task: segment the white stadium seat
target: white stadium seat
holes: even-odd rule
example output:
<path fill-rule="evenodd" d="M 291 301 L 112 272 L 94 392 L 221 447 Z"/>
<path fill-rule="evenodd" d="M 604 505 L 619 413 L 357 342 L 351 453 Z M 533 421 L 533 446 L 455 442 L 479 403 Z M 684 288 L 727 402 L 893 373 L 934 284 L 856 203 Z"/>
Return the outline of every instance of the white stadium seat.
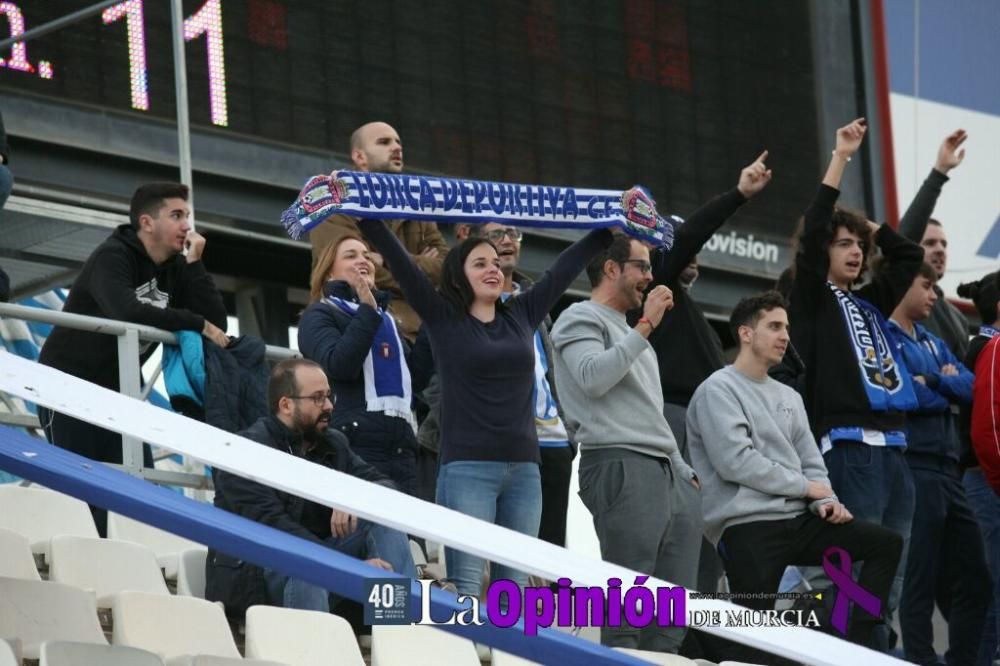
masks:
<path fill-rule="evenodd" d="M 195 656 L 182 656 L 171 659 L 166 662 L 166 666 L 288 666 L 287 664 L 267 660 L 247 659 L 220 657 L 208 655 L 197 655 Z"/>
<path fill-rule="evenodd" d="M 328 613 L 290 609 L 270 606 L 254 606 L 248 609 L 246 616 L 246 654 L 247 658 L 276 659 L 287 663 L 291 666 L 326 666 L 331 663 L 330 655 L 337 655 L 337 666 L 364 666 L 365 662 L 350 624 L 344 618 Z"/>
<path fill-rule="evenodd" d="M 204 545 L 124 516 L 109 512 L 108 517 L 108 537 L 116 540 L 129 541 L 143 545 L 154 551 L 167 579 L 172 580 L 177 579 L 180 553 L 186 550 L 197 549 L 206 549 Z"/>
<path fill-rule="evenodd" d="M 416 625 L 377 625 L 372 627 L 371 666 L 437 666 L 441 664 L 452 666 L 479 666 L 480 662 L 474 642 L 432 627 Z"/>
<path fill-rule="evenodd" d="M 0 527 L 20 533 L 28 539 L 34 553 L 44 555 L 47 562 L 50 538 L 57 535 L 70 535 L 97 538 L 98 534 L 90 510 L 86 503 L 66 495 L 46 489 L 23 487 L 4 483 L 0 488 Z"/>
<path fill-rule="evenodd" d="M 110 609 L 113 595 L 126 590 L 146 592 L 165 595 L 169 593 L 153 552 L 145 547 L 130 542 L 68 536 L 57 536 L 51 540 L 49 579 L 96 592 L 98 607 Z"/>
<path fill-rule="evenodd" d="M 4 577 L 39 581 L 41 579 L 35 564 L 28 539 L 22 534 L 0 527 L 0 576 Z"/>
<path fill-rule="evenodd" d="M 5 640 L 0 639 L 0 666 L 20 666 L 21 660 L 15 651 L 13 646 Z"/>
<path fill-rule="evenodd" d="M 63 641 L 47 641 L 41 645 L 39 666 L 164 666 L 164 662 L 156 655 L 147 651 L 129 647 L 100 645 Z"/>
<path fill-rule="evenodd" d="M 0 577 L 0 636 L 17 638 L 22 642 L 24 658 L 38 660 L 40 644 L 48 640 L 62 640 L 107 645 L 106 640 L 99 623 L 95 598 L 92 593 L 61 583 L 42 581 L 28 581 Z"/>
<path fill-rule="evenodd" d="M 189 655 L 205 655 L 234 658 L 241 658 L 239 654 L 223 610 L 216 604 L 192 597 L 170 596 L 140 592 L 123 592 L 116 596 L 112 605 L 113 631 L 112 643 L 141 648 L 155 653 L 167 661 Z"/>
<path fill-rule="evenodd" d="M 205 571 L 207 555 L 207 550 L 203 548 L 182 551 L 178 558 L 177 593 L 179 595 L 196 597 L 201 599 L 205 598 L 206 575 Z"/>

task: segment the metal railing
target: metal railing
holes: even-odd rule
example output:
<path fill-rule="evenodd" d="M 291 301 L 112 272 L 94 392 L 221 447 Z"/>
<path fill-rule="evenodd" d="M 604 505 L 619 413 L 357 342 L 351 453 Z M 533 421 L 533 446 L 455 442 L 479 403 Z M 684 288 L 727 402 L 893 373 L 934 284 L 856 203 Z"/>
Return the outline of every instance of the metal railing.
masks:
<path fill-rule="evenodd" d="M 143 401 L 148 393 L 141 386 L 140 341 L 177 345 L 178 341 L 174 333 L 140 324 L 7 303 L 0 303 L 0 317 L 45 323 L 72 329 L 116 336 L 119 373 L 120 393 Z M 125 472 L 157 483 L 202 489 L 211 489 L 211 481 L 209 476 L 147 468 L 143 464 L 143 442 L 132 436 L 122 434 L 122 462 L 120 466 Z M 300 356 L 297 352 L 286 348 L 267 345 L 266 358 L 270 361 L 277 361 Z M 25 426 L 34 428 L 34 422 L 24 418 Z M 155 376 L 148 384 L 155 382 Z"/>

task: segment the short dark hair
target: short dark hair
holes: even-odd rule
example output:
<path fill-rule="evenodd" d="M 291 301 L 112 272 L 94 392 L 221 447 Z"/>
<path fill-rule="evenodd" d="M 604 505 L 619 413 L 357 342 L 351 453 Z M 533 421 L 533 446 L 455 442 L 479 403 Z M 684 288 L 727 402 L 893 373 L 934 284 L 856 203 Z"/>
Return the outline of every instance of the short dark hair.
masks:
<path fill-rule="evenodd" d="M 731 313 L 729 324 L 734 340 L 739 341 L 738 329 L 742 326 L 754 327 L 764 314 L 778 308 L 787 309 L 786 299 L 777 290 L 770 290 L 762 293 L 747 297 L 738 302 Z"/>
<path fill-rule="evenodd" d="M 596 287 L 602 282 L 604 274 L 604 265 L 606 261 L 611 260 L 622 266 L 631 254 L 631 246 L 632 238 L 624 234 L 615 234 L 613 241 L 606 249 L 592 259 L 586 268 L 586 272 L 592 288 Z"/>
<path fill-rule="evenodd" d="M 443 263 L 440 290 L 441 295 L 452 307 L 459 316 L 467 313 L 475 298 L 473 289 L 464 271 L 464 265 L 467 258 L 476 247 L 485 244 L 497 251 L 496 246 L 488 240 L 474 234 L 448 252 Z M 497 307 L 502 306 L 502 301 L 498 298 Z"/>
<path fill-rule="evenodd" d="M 943 227 L 943 226 L 940 221 L 934 218 L 929 218 L 927 222 L 928 225 L 931 226 Z"/>
<path fill-rule="evenodd" d="M 150 215 L 155 216 L 164 205 L 165 199 L 172 198 L 178 198 L 188 201 L 189 197 L 189 189 L 187 185 L 174 182 L 153 182 L 138 187 L 133 194 L 130 203 L 129 217 L 132 228 L 139 231 L 139 218 L 143 215 Z"/>
<path fill-rule="evenodd" d="M 921 264 L 916 277 L 921 277 L 929 279 L 933 285 L 938 282 L 938 276 L 936 270 L 926 261 Z"/>
<path fill-rule="evenodd" d="M 298 395 L 300 389 L 296 377 L 297 370 L 301 367 L 314 367 L 322 370 L 321 366 L 314 361 L 302 358 L 294 358 L 281 361 L 272 368 L 268 384 L 268 403 L 271 414 L 278 414 L 280 398 Z"/>
<path fill-rule="evenodd" d="M 1000 316 L 997 309 L 997 304 L 1000 299 L 1000 272 L 993 272 L 976 281 L 960 284 L 957 289 L 957 294 L 974 302 L 978 314 L 983 324 L 989 325 L 996 321 Z"/>

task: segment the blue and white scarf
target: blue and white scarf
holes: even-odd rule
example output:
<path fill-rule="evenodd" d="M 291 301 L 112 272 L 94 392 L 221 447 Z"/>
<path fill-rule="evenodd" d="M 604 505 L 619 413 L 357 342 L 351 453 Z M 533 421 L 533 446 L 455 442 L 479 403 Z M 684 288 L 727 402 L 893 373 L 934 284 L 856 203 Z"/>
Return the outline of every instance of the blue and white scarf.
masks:
<path fill-rule="evenodd" d="M 979 331 L 979 335 L 985 337 L 992 338 L 1000 334 L 1000 330 L 988 325 L 981 325 Z"/>
<path fill-rule="evenodd" d="M 828 283 L 841 308 L 849 339 L 855 351 L 862 382 L 872 410 L 877 412 L 896 411 L 906 412 L 914 410 L 918 405 L 910 376 L 900 354 L 895 354 L 892 344 L 886 333 L 887 323 L 879 310 L 865 300 Z"/>
<path fill-rule="evenodd" d="M 334 214 L 347 214 L 363 218 L 386 219 L 406 219 L 475 224 L 498 222 L 527 227 L 591 229 L 617 226 L 636 238 L 669 249 L 673 244 L 674 228 L 683 221 L 673 215 L 666 219 L 657 213 L 654 200 L 646 189 L 637 185 L 625 191 L 618 191 L 489 182 L 428 176 L 340 171 L 331 176 L 319 175 L 308 179 L 296 200 L 282 215 L 281 221 L 290 237 L 297 239 Z"/>
<path fill-rule="evenodd" d="M 412 399 L 411 378 L 405 358 L 402 344 L 393 318 L 383 308 L 377 308 L 381 321 L 363 365 L 366 406 L 368 412 L 382 412 L 388 415 L 405 419 L 416 431 L 416 425 L 411 408 Z M 354 317 L 359 307 L 357 303 L 333 296 L 328 296 L 323 301 Z"/>

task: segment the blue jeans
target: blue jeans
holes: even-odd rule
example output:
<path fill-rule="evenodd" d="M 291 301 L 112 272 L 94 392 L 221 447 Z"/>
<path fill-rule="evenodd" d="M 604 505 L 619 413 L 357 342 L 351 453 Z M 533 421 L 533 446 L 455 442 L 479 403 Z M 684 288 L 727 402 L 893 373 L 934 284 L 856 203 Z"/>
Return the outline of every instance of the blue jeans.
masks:
<path fill-rule="evenodd" d="M 380 558 L 390 564 L 394 572 L 415 579 L 417 574 L 410 550 L 407 536 L 401 532 L 359 518 L 356 530 L 350 535 L 340 538 L 332 536 L 325 540 L 326 545 L 339 552 L 360 559 Z M 264 569 L 269 604 L 290 608 L 328 612 L 339 602 L 339 597 L 333 596 L 324 588 L 270 569 Z"/>
<path fill-rule="evenodd" d="M 887 614 L 894 613 L 899 606 L 906 569 L 915 499 L 914 483 L 910 469 L 901 450 L 895 447 L 870 446 L 863 443 L 840 440 L 824 456 L 833 490 L 856 519 L 873 523 L 893 530 L 903 538 L 903 550 L 890 593 Z M 877 633 L 878 650 L 888 651 L 888 628 Z"/>
<path fill-rule="evenodd" d="M 968 502 L 979 525 L 986 553 L 986 564 L 993 580 L 992 603 L 988 612 L 976 664 L 980 666 L 989 666 L 995 657 L 999 657 L 1000 641 L 1000 499 L 986 481 L 981 468 L 966 470 L 963 480 Z"/>
<path fill-rule="evenodd" d="M 541 487 L 539 467 L 537 463 L 514 463 L 487 461 L 456 461 L 441 466 L 438 476 L 436 500 L 438 504 L 465 514 L 537 538 L 541 515 Z M 446 547 L 446 565 L 449 579 L 454 583 L 459 594 L 480 596 L 485 559 Z M 491 571 L 491 580 L 510 579 L 523 588 L 529 583 L 527 574 L 497 563 Z"/>
<path fill-rule="evenodd" d="M 5 165 L 0 165 L 0 210 L 4 207 L 6 201 L 12 190 L 14 180 L 9 168 Z"/>

